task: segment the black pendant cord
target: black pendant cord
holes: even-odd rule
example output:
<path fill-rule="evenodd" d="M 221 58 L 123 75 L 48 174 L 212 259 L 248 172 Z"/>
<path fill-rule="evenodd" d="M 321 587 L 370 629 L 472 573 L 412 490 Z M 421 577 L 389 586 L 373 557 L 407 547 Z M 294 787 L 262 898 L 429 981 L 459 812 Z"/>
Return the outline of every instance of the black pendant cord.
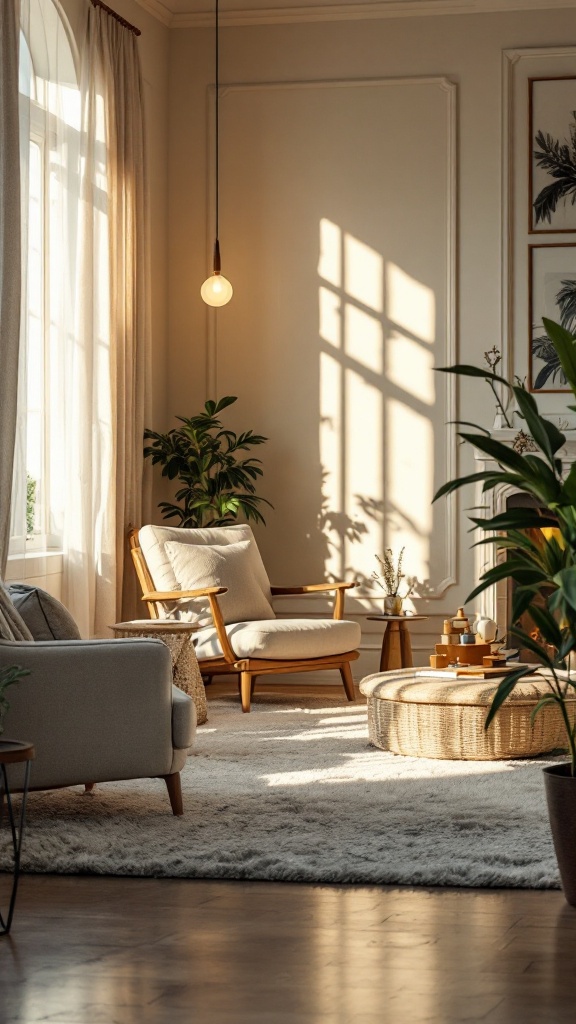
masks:
<path fill-rule="evenodd" d="M 219 238 L 219 0 L 215 0 L 215 88 L 216 92 L 215 97 L 215 236 L 217 245 Z"/>

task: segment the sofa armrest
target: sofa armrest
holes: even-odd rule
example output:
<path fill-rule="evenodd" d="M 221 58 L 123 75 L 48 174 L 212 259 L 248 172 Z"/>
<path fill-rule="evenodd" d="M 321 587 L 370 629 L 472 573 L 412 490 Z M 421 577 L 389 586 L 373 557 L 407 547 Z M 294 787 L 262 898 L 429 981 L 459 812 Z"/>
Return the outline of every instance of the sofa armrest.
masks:
<path fill-rule="evenodd" d="M 82 641 L 0 642 L 0 668 L 16 664 L 31 671 L 7 692 L 10 706 L 5 719 L 4 736 L 31 740 L 36 748 L 36 759 L 32 768 L 31 786 L 37 788 L 166 774 L 172 766 L 172 671 L 169 651 L 160 640 L 132 639 Z"/>

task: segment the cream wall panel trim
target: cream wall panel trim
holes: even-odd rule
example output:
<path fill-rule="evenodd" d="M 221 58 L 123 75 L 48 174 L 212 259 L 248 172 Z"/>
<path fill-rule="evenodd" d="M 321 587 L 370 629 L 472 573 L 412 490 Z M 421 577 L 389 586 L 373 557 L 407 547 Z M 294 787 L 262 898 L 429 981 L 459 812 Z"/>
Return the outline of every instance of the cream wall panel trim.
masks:
<path fill-rule="evenodd" d="M 395 18 L 507 12 L 512 11 L 576 8 L 576 0 L 492 0 L 418 0 L 382 0 L 374 3 L 335 4 L 258 8 L 220 12 L 220 22 L 222 26 L 234 26 L 370 20 Z M 155 0 L 137 0 L 142 6 L 172 28 L 177 29 L 212 27 L 214 19 L 212 11 L 192 11 L 181 13 L 156 13 L 155 6 L 166 12 L 164 5 Z"/>
<path fill-rule="evenodd" d="M 165 25 L 171 27 L 175 27 L 174 22 L 174 15 L 171 10 L 162 3 L 161 0 L 135 0 L 141 7 L 158 20 Z M 212 22 L 214 20 L 212 14 Z"/>
<path fill-rule="evenodd" d="M 443 365 L 451 365 L 457 361 L 457 101 L 457 85 L 448 78 L 439 76 L 417 77 L 355 79 L 227 84 L 221 86 L 221 102 L 229 93 L 266 91 L 348 89 L 373 87 L 390 88 L 409 86 L 427 86 L 444 92 L 447 133 L 446 172 L 446 280 L 446 315 L 442 328 L 445 345 L 442 355 Z M 439 600 L 449 588 L 458 584 L 458 568 L 459 528 L 458 515 L 459 499 L 455 492 L 442 500 L 444 509 L 443 524 L 445 552 L 445 567 L 440 579 L 426 590 L 426 599 Z M 445 375 L 445 407 L 436 420 L 444 426 L 445 440 L 446 479 L 452 479 L 457 473 L 456 428 L 452 425 L 457 416 L 456 378 L 452 375 Z M 206 395 L 214 395 L 219 392 L 217 318 L 212 310 L 206 308 L 207 359 Z M 207 89 L 208 136 L 207 140 L 209 156 L 214 152 L 213 87 Z M 209 210 L 213 208 L 213 173 L 209 160 L 206 203 Z M 207 222 L 206 252 L 210 253 L 213 245 L 212 226 Z"/>

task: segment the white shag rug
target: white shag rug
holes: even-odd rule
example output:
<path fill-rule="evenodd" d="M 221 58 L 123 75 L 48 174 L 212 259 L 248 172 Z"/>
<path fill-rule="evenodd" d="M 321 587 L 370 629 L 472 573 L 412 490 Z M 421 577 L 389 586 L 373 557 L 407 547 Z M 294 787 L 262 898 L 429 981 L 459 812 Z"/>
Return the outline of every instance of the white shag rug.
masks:
<path fill-rule="evenodd" d="M 30 794 L 21 868 L 28 872 L 87 873 L 169 877 L 257 879 L 309 882 L 558 888 L 559 880 L 546 813 L 542 768 L 546 761 L 456 762 L 399 757 L 368 746 L 366 708 L 320 698 L 305 700 L 281 696 L 257 696 L 250 715 L 243 715 L 235 698 L 209 702 L 209 721 L 199 729 L 195 750 L 182 774 L 185 816 L 173 817 L 162 780 L 140 780 L 98 785 L 90 796 L 78 788 Z M 3 838 L 1 867 L 7 865 Z"/>

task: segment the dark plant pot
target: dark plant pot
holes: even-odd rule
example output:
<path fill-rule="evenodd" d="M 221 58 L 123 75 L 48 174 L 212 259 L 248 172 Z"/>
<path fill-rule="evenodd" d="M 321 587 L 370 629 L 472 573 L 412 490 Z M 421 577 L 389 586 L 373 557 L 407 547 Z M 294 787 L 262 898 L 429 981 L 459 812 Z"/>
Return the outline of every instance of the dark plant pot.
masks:
<path fill-rule="evenodd" d="M 565 898 L 571 906 L 576 906 L 576 778 L 570 774 L 570 762 L 566 762 L 543 768 L 546 794 L 551 830 Z"/>

